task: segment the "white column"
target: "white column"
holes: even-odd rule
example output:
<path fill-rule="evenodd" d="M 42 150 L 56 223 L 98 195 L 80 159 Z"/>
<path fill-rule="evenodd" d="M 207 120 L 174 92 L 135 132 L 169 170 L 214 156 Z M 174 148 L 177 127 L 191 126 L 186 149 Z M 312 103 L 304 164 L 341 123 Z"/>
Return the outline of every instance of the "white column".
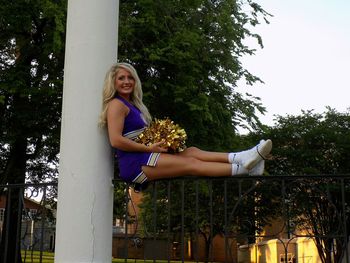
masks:
<path fill-rule="evenodd" d="M 102 103 L 102 89 L 104 77 L 107 70 L 116 61 L 117 53 L 118 12 L 119 0 L 68 0 L 68 7 L 66 45 L 61 136 L 60 161 L 58 191 L 58 206 L 57 217 L 55 263 L 99 262 L 110 263 L 112 255 L 112 212 L 113 194 L 112 177 L 113 173 L 112 154 L 107 138 L 106 132 L 98 128 L 98 119 Z"/>

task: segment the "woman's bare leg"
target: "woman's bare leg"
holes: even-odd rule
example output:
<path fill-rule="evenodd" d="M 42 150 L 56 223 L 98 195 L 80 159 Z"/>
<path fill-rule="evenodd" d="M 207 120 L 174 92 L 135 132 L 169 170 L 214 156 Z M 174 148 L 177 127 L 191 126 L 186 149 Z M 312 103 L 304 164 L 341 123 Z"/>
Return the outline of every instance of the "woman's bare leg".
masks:
<path fill-rule="evenodd" d="M 217 152 L 213 152 L 205 151 L 195 147 L 188 147 L 190 148 L 186 148 L 184 151 L 177 154 L 178 156 L 191 157 L 195 158 L 202 161 L 209 162 L 217 162 L 228 163 L 228 153 Z"/>
<path fill-rule="evenodd" d="M 249 170 L 253 168 L 259 161 L 264 159 L 270 152 L 272 148 L 272 144 L 271 140 L 261 140 L 259 144 L 258 144 L 252 148 L 243 151 L 228 153 L 216 152 L 212 152 L 204 151 L 195 147 L 190 147 L 186 149 L 182 152 L 177 155 L 187 157 L 192 157 L 205 162 L 210 162 L 233 163 L 237 163 L 242 165 Z"/>
<path fill-rule="evenodd" d="M 191 147 L 178 154 L 161 154 L 155 167 L 143 166 L 142 169 L 150 181 L 151 180 L 176 177 L 187 175 L 204 176 L 212 177 L 229 176 L 233 174 L 244 174 L 252 172 L 252 174 L 260 175 L 263 173 L 264 165 L 264 156 L 267 156 L 271 150 L 272 146 L 271 140 L 262 140 L 260 144 L 248 150 L 230 154 L 233 155 L 233 160 L 229 161 L 229 153 L 211 152 L 201 150 L 195 147 Z"/>
<path fill-rule="evenodd" d="M 149 180 L 153 180 L 166 178 L 170 178 L 188 175 L 201 176 L 217 177 L 224 176 L 231 176 L 232 172 L 232 164 L 220 162 L 213 162 L 203 161 L 195 157 L 189 156 L 165 154 L 161 154 L 155 167 L 143 166 L 142 169 L 146 175 Z"/>

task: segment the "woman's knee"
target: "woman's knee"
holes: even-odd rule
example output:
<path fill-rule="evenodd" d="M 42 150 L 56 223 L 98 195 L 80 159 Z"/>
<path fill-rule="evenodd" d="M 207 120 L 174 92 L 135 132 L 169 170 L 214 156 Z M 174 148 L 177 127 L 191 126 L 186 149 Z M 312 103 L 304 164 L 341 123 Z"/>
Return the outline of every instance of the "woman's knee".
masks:
<path fill-rule="evenodd" d="M 186 148 L 184 152 L 183 151 L 183 155 L 188 156 L 194 156 L 194 155 L 199 153 L 200 152 L 202 151 L 198 148 L 193 146 Z"/>

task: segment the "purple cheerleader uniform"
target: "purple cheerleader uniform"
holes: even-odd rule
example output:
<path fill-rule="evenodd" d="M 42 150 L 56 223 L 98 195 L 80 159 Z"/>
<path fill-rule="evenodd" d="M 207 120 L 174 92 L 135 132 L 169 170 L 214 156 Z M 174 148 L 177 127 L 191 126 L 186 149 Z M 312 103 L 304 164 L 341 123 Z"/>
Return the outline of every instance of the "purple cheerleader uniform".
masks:
<path fill-rule="evenodd" d="M 131 182 L 141 184 L 146 182 L 147 178 L 142 169 L 143 165 L 151 166 L 155 166 L 159 157 L 160 153 L 134 152 L 129 152 L 120 150 L 115 148 L 115 153 L 118 163 L 119 167 L 120 177 L 125 181 L 131 183 Z M 132 140 L 135 140 L 143 131 L 147 126 L 141 115 L 140 110 L 123 98 L 117 95 L 116 98 L 123 102 L 130 110 L 124 121 L 124 127 L 122 133 L 123 136 Z"/>

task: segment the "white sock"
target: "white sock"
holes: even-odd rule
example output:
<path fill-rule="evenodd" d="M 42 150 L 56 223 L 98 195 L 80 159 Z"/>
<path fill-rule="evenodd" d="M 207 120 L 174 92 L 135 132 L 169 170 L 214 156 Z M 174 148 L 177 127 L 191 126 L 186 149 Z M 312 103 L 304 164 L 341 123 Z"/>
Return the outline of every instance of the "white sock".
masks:
<path fill-rule="evenodd" d="M 249 173 L 247 169 L 243 168 L 245 167 L 239 164 L 234 164 L 236 163 L 232 164 L 231 174 L 232 176 L 237 175 L 245 175 Z"/>
<path fill-rule="evenodd" d="M 265 160 L 263 160 L 259 161 L 249 172 L 249 175 L 258 176 L 259 176 L 263 175 L 264 171 L 265 164 Z"/>
<path fill-rule="evenodd" d="M 243 159 L 245 159 L 247 155 L 249 155 L 252 151 L 256 151 L 256 147 L 265 141 L 263 140 L 261 140 L 257 145 L 249 149 L 237 152 L 232 152 L 228 154 L 228 162 L 231 163 L 236 163 L 241 164 Z"/>
<path fill-rule="evenodd" d="M 228 154 L 228 162 L 230 163 L 234 163 L 234 160 L 237 153 L 234 153 L 232 152 Z"/>
<path fill-rule="evenodd" d="M 228 154 L 228 159 L 229 163 L 234 163 L 243 165 L 247 170 L 251 170 L 259 161 L 263 160 L 265 156 L 267 156 L 270 152 L 272 147 L 272 143 L 271 140 L 261 140 L 259 144 L 252 148 L 251 149 L 239 152 L 235 152 L 231 153 Z"/>

